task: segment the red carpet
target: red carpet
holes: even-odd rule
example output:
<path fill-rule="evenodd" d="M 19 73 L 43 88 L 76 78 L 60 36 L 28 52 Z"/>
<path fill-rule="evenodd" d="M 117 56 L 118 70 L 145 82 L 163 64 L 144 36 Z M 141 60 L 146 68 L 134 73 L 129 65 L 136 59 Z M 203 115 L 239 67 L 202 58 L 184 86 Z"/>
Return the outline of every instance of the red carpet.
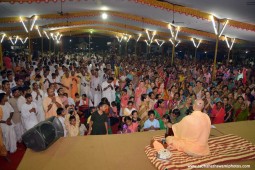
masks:
<path fill-rule="evenodd" d="M 18 166 L 21 161 L 26 150 L 26 148 L 24 144 L 22 143 L 23 144 L 18 144 L 17 147 L 18 147 L 16 152 L 12 154 L 8 153 L 8 158 L 9 158 L 11 162 L 6 161 L 3 157 L 0 157 L 0 170 L 16 170 Z"/>

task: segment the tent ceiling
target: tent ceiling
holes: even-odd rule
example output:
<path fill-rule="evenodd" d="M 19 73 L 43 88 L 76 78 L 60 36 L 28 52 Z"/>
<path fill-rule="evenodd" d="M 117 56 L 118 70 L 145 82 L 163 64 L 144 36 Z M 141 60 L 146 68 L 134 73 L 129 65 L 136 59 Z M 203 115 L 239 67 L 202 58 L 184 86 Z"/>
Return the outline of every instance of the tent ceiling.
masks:
<path fill-rule="evenodd" d="M 148 18 L 166 24 L 172 21 L 172 11 L 165 10 L 144 4 L 138 3 L 132 0 L 92 0 L 68 1 L 66 0 L 63 4 L 63 13 L 84 12 L 92 10 L 121 12 L 123 15 L 128 14 L 136 15 L 138 17 Z M 220 18 L 229 18 L 233 20 L 252 24 L 252 27 L 255 28 L 255 23 L 254 6 L 247 5 L 245 0 L 235 0 L 234 4 L 232 0 L 226 0 L 222 1 L 218 0 L 213 1 L 211 0 L 168 0 L 169 2 L 185 6 L 204 12 L 215 15 Z M 8 23 L 6 22 L 1 22 L 1 19 L 9 17 L 16 17 L 20 16 L 29 17 L 33 15 L 56 14 L 60 9 L 61 4 L 59 0 L 58 2 L 40 3 L 22 3 L 24 4 L 16 3 L 12 4 L 8 2 L 1 2 L 0 5 L 1 16 L 0 18 L 0 32 L 4 32 L 8 27 L 15 28 L 19 27 L 20 31 L 16 30 L 6 32 L 12 34 L 13 31 L 24 32 L 21 22 Z M 204 36 L 204 34 L 192 34 L 193 30 L 199 30 L 203 33 L 209 33 L 210 35 L 214 35 L 214 31 L 212 26 L 211 21 L 194 17 L 180 13 L 175 13 L 175 21 L 178 22 L 180 21 L 184 23 L 177 24 L 180 26 L 190 28 L 191 31 L 180 32 L 180 36 L 185 36 L 201 38 L 210 41 L 214 41 L 213 37 Z M 110 15 L 106 22 L 115 22 L 124 25 L 128 25 L 151 30 L 168 33 L 170 38 L 170 31 L 165 27 L 155 25 L 144 22 L 140 22 L 120 17 Z M 66 19 L 64 14 L 63 18 L 57 19 L 40 19 L 35 23 L 40 26 L 51 25 L 59 23 L 67 23 L 65 22 L 73 23 L 81 21 L 102 21 L 101 16 L 79 17 Z M 227 26 L 223 34 L 231 37 L 235 37 L 239 39 L 255 42 L 255 31 L 242 29 L 230 26 Z M 136 34 L 140 33 L 143 31 L 128 29 L 130 28 L 120 28 L 114 25 L 99 23 L 87 24 L 87 26 L 95 27 L 104 25 L 105 28 L 116 28 L 123 32 L 127 31 Z M 63 28 L 53 27 L 46 27 L 47 30 L 57 30 Z M 154 2 L 150 0 L 146 0 L 150 3 Z M 165 6 L 170 4 L 164 3 Z M 67 24 L 67 26 L 71 26 L 71 24 Z M 67 27 L 66 29 L 71 29 Z"/>

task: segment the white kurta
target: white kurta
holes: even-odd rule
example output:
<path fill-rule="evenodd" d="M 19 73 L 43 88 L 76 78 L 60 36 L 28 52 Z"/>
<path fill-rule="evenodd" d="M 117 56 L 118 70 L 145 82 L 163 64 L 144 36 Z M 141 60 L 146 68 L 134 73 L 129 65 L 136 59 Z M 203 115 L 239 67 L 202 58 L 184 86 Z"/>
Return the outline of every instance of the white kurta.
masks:
<path fill-rule="evenodd" d="M 38 110 L 36 111 L 38 111 L 37 118 L 39 122 L 44 121 L 45 119 L 45 114 L 43 108 L 43 102 L 44 94 L 42 90 L 39 90 L 39 92 L 41 96 L 38 96 L 38 97 L 36 100 L 37 92 L 33 91 L 31 94 L 33 99 L 33 102 L 35 102 L 37 106 Z"/>
<path fill-rule="evenodd" d="M 90 82 L 86 80 L 85 76 L 82 76 L 81 79 L 81 94 L 86 94 L 88 96 L 89 95 L 90 87 Z"/>
<path fill-rule="evenodd" d="M 38 124 L 38 122 L 37 117 L 35 112 L 30 112 L 28 111 L 35 107 L 36 113 L 38 109 L 36 103 L 32 102 L 31 104 L 26 104 L 28 103 L 23 104 L 21 108 L 21 114 L 24 124 L 25 129 L 28 130 L 30 129 L 37 124 Z"/>
<path fill-rule="evenodd" d="M 97 107 L 100 102 L 102 97 L 101 88 L 102 81 L 101 80 L 99 77 L 95 78 L 97 77 L 93 77 L 91 83 L 91 88 L 94 104 L 94 106 Z M 95 87 L 96 89 L 99 85 L 100 91 L 95 91 Z"/>
<path fill-rule="evenodd" d="M 0 124 L 2 129 L 3 135 L 3 141 L 7 151 L 10 151 L 10 153 L 14 153 L 17 149 L 16 141 L 17 143 L 16 135 L 14 127 L 15 127 L 14 123 L 12 121 L 12 125 L 10 125 L 10 126 L 4 123 L 2 123 Z M 14 110 L 11 105 L 7 102 L 6 101 L 5 105 L 1 105 L 3 112 L 3 120 L 5 121 L 9 118 L 11 113 L 15 111 Z"/>
<path fill-rule="evenodd" d="M 109 83 L 106 81 L 102 83 L 102 97 L 106 97 L 110 103 L 114 101 L 115 101 L 115 94 L 114 83 L 112 82 L 113 83 Z M 104 89 L 109 86 L 110 84 L 113 88 L 113 89 L 111 88 L 107 88 L 105 91 Z"/>

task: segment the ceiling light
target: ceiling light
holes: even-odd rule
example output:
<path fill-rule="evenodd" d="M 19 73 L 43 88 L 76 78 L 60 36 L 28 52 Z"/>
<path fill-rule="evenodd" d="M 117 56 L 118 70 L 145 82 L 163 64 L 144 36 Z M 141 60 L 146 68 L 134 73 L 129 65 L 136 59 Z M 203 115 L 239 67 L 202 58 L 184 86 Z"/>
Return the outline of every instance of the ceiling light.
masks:
<path fill-rule="evenodd" d="M 35 16 L 34 15 L 32 24 L 30 30 L 31 31 L 32 31 L 35 23 L 37 19 L 37 16 Z"/>
<path fill-rule="evenodd" d="M 109 16 L 105 13 L 102 14 L 102 19 L 106 20 L 108 17 Z"/>
<path fill-rule="evenodd" d="M 21 16 L 20 19 L 20 20 L 26 32 L 28 32 L 28 30 L 25 24 L 24 23 L 23 19 L 22 18 Z"/>
<path fill-rule="evenodd" d="M 46 31 L 44 31 L 44 33 L 49 40 L 49 37 Z"/>
<path fill-rule="evenodd" d="M 105 6 L 101 7 L 101 10 L 105 10 L 103 11 L 109 10 L 109 8 Z"/>
<path fill-rule="evenodd" d="M 1 40 L 1 44 L 3 42 L 4 38 L 6 35 L 7 34 L 3 34 Z"/>
<path fill-rule="evenodd" d="M 142 34 L 139 34 L 138 38 L 137 38 L 136 42 L 138 42 Z"/>

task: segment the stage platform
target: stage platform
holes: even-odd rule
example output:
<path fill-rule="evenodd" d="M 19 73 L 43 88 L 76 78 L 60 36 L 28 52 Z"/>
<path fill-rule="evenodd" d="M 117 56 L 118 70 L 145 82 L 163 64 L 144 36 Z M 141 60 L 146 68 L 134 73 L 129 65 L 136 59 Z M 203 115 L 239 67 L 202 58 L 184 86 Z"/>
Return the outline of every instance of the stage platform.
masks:
<path fill-rule="evenodd" d="M 98 136 L 90 136 L 66 138 L 61 138 L 45 151 L 41 152 L 34 152 L 28 148 L 17 170 L 80 170 L 133 170 L 155 170 L 155 168 L 146 156 L 144 150 L 145 146 L 149 144 L 153 136 L 164 134 L 164 131 L 156 131 L 154 132 L 143 132 L 131 134 L 110 135 Z M 211 137 L 220 136 L 226 134 L 235 134 L 255 144 L 255 121 L 242 121 L 244 122 L 228 123 L 216 125 L 216 129 L 211 130 Z M 251 165 L 251 169 L 255 169 L 255 160 L 251 161 L 233 162 L 227 164 L 247 165 Z"/>

